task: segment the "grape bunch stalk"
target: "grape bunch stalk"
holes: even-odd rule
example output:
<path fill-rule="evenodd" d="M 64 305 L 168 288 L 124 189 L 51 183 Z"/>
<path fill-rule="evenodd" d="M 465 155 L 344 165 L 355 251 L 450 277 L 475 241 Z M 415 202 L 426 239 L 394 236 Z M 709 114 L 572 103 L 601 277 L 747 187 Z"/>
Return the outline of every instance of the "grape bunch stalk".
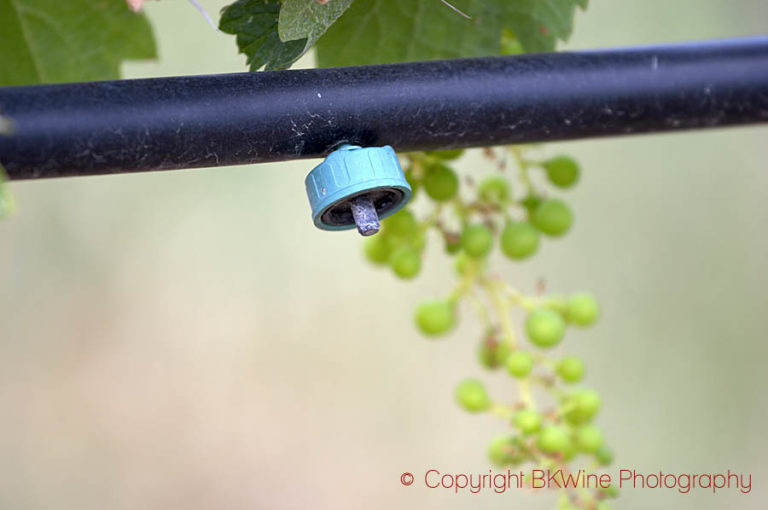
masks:
<path fill-rule="evenodd" d="M 491 440 L 487 449 L 491 463 L 500 468 L 529 466 L 569 473 L 581 468 L 592 473 L 612 462 L 613 452 L 605 443 L 602 430 L 593 422 L 601 406 L 601 397 L 593 390 L 577 386 L 586 375 L 585 363 L 577 356 L 554 358 L 549 350 L 561 344 L 569 327 L 586 328 L 596 323 L 600 312 L 599 304 L 589 292 L 565 296 L 522 293 L 490 270 L 488 258 L 496 245 L 508 259 L 519 262 L 536 254 L 544 238 L 565 236 L 573 224 L 573 214 L 569 206 L 543 189 L 542 181 L 561 191 L 572 187 L 580 180 L 580 167 L 570 156 L 559 156 L 539 161 L 529 158 L 530 148 L 514 146 L 499 150 L 485 149 L 485 154 L 499 170 L 476 185 L 467 178 L 467 193 L 459 193 L 461 182 L 452 165 L 464 153 L 460 150 L 414 153 L 404 155 L 405 175 L 415 194 L 424 194 L 431 202 L 424 218 L 419 220 L 412 205 L 384 220 L 381 233 L 365 240 L 364 253 L 372 264 L 389 267 L 399 279 L 414 279 L 420 272 L 429 232 L 436 231 L 448 255 L 454 257 L 458 282 L 448 297 L 423 301 L 415 310 L 415 325 L 426 337 L 437 338 L 449 334 L 457 325 L 460 302 L 467 301 L 483 328 L 476 355 L 480 364 L 490 371 L 505 372 L 517 385 L 517 399 L 492 399 L 481 380 L 469 377 L 458 383 L 454 393 L 457 404 L 469 413 L 488 413 L 506 422 L 512 430 Z M 609 509 L 608 500 L 617 496 L 615 487 L 594 490 L 575 487 L 559 490 L 558 509 Z M 511 312 L 516 308 L 523 309 L 525 342 L 513 323 Z M 515 178 L 508 177 L 509 160 L 515 163 Z"/>

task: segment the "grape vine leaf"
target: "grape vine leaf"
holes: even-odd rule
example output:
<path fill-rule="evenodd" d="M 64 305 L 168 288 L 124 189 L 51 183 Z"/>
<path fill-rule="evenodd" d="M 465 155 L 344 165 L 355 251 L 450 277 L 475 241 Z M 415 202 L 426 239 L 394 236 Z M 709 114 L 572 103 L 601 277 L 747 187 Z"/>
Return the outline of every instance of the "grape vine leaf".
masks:
<path fill-rule="evenodd" d="M 119 67 L 122 60 L 156 58 L 156 48 L 151 28 L 145 16 L 131 12 L 126 2 L 113 0 L 0 0 L 0 86 L 45 83 L 115 79 L 119 77 Z"/>
<path fill-rule="evenodd" d="M 263 67 L 267 70 L 283 69 L 288 67 L 303 54 L 307 46 L 307 38 L 285 42 L 281 41 L 278 34 L 279 14 L 281 6 L 281 0 L 239 0 L 222 10 L 219 27 L 222 32 L 236 35 L 236 40 L 240 53 L 247 55 L 247 62 L 251 71 L 256 71 Z"/>
<path fill-rule="evenodd" d="M 452 0 L 451 4 L 470 16 L 469 20 L 456 13 L 437 0 L 368 0 L 356 2 L 334 23 L 317 43 L 318 65 L 324 66 L 356 65 L 403 61 L 495 55 L 499 53 L 501 36 L 503 29 L 512 30 L 526 52 L 553 50 L 558 40 L 565 40 L 570 36 L 576 7 L 586 7 L 588 0 Z"/>
<path fill-rule="evenodd" d="M 353 0 L 333 0 L 326 3 L 320 3 L 316 0 L 282 0 L 282 5 L 279 16 L 278 33 L 281 41 L 286 42 L 292 40 L 307 39 L 306 49 L 310 48 L 325 32 L 347 9 L 352 4 Z"/>

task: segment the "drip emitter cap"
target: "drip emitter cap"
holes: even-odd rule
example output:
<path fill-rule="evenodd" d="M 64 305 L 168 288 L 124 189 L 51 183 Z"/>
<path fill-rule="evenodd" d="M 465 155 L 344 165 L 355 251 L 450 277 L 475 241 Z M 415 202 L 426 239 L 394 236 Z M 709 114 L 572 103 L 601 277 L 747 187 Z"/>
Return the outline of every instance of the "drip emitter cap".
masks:
<path fill-rule="evenodd" d="M 352 145 L 345 145 L 328 155 L 324 162 L 313 169 L 305 179 L 306 189 L 312 211 L 313 223 L 319 228 L 325 230 L 345 230 L 357 227 L 361 235 L 367 236 L 377 233 L 380 227 L 379 220 L 393 214 L 406 205 L 411 199 L 412 191 L 404 175 L 395 151 L 389 146 L 365 148 Z"/>

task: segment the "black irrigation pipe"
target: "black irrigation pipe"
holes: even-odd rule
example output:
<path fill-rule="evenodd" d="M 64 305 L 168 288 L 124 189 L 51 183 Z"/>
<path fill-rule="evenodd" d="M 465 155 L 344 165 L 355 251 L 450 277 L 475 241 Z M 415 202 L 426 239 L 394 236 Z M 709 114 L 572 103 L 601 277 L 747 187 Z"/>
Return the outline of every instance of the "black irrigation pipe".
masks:
<path fill-rule="evenodd" d="M 389 145 L 400 151 L 440 149 L 572 139 L 768 122 L 768 37 L 605 50 L 358 67 L 0 88 L 0 114 L 13 119 L 16 134 L 0 137 L 0 161 L 12 179 L 24 179 L 256 163 L 323 156 L 344 142 L 366 146 Z"/>

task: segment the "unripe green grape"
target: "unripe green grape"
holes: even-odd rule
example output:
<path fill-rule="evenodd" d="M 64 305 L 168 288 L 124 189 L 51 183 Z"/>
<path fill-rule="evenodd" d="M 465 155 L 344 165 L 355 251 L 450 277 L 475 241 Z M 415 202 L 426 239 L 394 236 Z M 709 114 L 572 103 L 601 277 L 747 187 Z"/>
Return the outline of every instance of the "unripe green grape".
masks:
<path fill-rule="evenodd" d="M 512 259 L 524 259 L 534 254 L 539 247 L 540 237 L 539 231 L 532 225 L 528 222 L 508 222 L 501 233 L 500 240 L 501 251 L 508 257 Z"/>
<path fill-rule="evenodd" d="M 412 196 L 415 196 L 421 185 L 421 181 L 417 177 L 412 169 L 408 168 L 404 173 L 406 180 L 411 188 Z"/>
<path fill-rule="evenodd" d="M 579 453 L 574 441 L 569 439 L 568 443 L 565 449 L 560 452 L 562 456 L 563 461 L 568 462 L 575 458 L 578 453 Z"/>
<path fill-rule="evenodd" d="M 533 357 L 529 353 L 517 350 L 511 353 L 507 356 L 506 363 L 506 368 L 510 375 L 519 378 L 527 377 L 532 371 L 534 363 Z"/>
<path fill-rule="evenodd" d="M 488 255 L 492 248 L 493 242 L 493 235 L 489 228 L 483 224 L 477 224 L 468 226 L 464 229 L 461 235 L 461 245 L 464 252 L 469 256 L 473 258 L 482 258 Z"/>
<path fill-rule="evenodd" d="M 502 365 L 506 360 L 510 352 L 510 349 L 508 344 L 504 342 L 499 342 L 494 339 L 483 339 L 480 343 L 478 350 L 478 360 L 483 366 L 489 369 L 495 369 Z"/>
<path fill-rule="evenodd" d="M 364 242 L 364 252 L 367 259 L 372 263 L 378 265 L 385 265 L 389 260 L 392 253 L 392 248 L 386 236 L 380 234 L 366 238 Z"/>
<path fill-rule="evenodd" d="M 452 169 L 442 164 L 427 167 L 422 183 L 427 194 L 431 198 L 436 201 L 446 201 L 451 199 L 457 194 L 459 186 L 458 178 Z"/>
<path fill-rule="evenodd" d="M 596 322 L 599 316 L 600 310 L 598 302 L 591 294 L 585 293 L 581 293 L 571 296 L 568 301 L 566 316 L 570 322 L 578 326 L 584 327 L 589 326 Z"/>
<path fill-rule="evenodd" d="M 473 270 L 474 266 L 474 261 L 467 256 L 467 255 L 463 253 L 459 253 L 455 260 L 454 268 L 459 276 L 466 276 Z"/>
<path fill-rule="evenodd" d="M 533 410 L 526 409 L 516 413 L 513 419 L 514 424 L 523 434 L 528 435 L 538 432 L 541 428 L 542 420 L 541 414 Z"/>
<path fill-rule="evenodd" d="M 537 445 L 540 450 L 546 453 L 552 454 L 557 453 L 561 453 L 570 447 L 570 439 L 566 430 L 558 426 L 551 425 L 543 428 L 539 434 L 537 441 Z"/>
<path fill-rule="evenodd" d="M 527 195 L 520 203 L 527 209 L 530 214 L 541 204 L 542 198 L 538 196 L 534 195 Z"/>
<path fill-rule="evenodd" d="M 601 398 L 597 393 L 591 390 L 578 390 L 571 394 L 564 402 L 563 415 L 568 422 L 576 425 L 588 423 L 597 413 L 601 406 Z"/>
<path fill-rule="evenodd" d="M 460 157 L 464 153 L 464 149 L 449 149 L 451 150 L 433 151 L 427 151 L 426 154 L 435 158 L 447 161 L 456 159 Z"/>
<path fill-rule="evenodd" d="M 609 465 L 613 462 L 614 454 L 611 448 L 606 445 L 602 445 L 595 453 L 595 457 L 597 461 L 600 465 L 605 466 Z"/>
<path fill-rule="evenodd" d="M 546 170 L 547 176 L 550 182 L 554 185 L 563 188 L 567 188 L 572 186 L 578 181 L 580 174 L 580 168 L 577 162 L 568 156 L 558 156 L 542 163 L 542 167 Z"/>
<path fill-rule="evenodd" d="M 595 510 L 611 510 L 611 504 L 605 501 L 601 501 L 599 502 L 598 502 L 595 508 Z"/>
<path fill-rule="evenodd" d="M 484 411 L 488 409 L 490 405 L 490 400 L 483 384 L 478 379 L 465 379 L 458 384 L 455 390 L 455 397 L 458 404 L 467 411 L 472 413 L 476 413 Z"/>
<path fill-rule="evenodd" d="M 455 327 L 456 321 L 455 309 L 453 303 L 447 300 L 429 300 L 422 303 L 416 308 L 415 317 L 416 324 L 421 332 L 428 336 L 439 336 L 449 332 Z"/>
<path fill-rule="evenodd" d="M 596 426 L 591 424 L 589 425 L 585 425 L 577 429 L 576 434 L 576 443 L 580 450 L 589 453 L 595 453 L 603 445 L 604 439 L 602 431 Z"/>
<path fill-rule="evenodd" d="M 383 232 L 396 237 L 407 238 L 413 237 L 418 231 L 418 223 L 413 213 L 408 209 L 404 208 L 383 220 Z"/>
<path fill-rule="evenodd" d="M 509 201 L 511 194 L 510 186 L 507 178 L 499 175 L 494 175 L 486 178 L 478 185 L 478 194 L 481 201 L 492 204 L 503 205 Z"/>
<path fill-rule="evenodd" d="M 534 225 L 545 234 L 556 237 L 561 236 L 569 231 L 573 222 L 573 214 L 569 206 L 559 199 L 546 199 L 539 204 L 533 212 L 531 216 L 531 220 Z"/>
<path fill-rule="evenodd" d="M 525 325 L 527 335 L 534 345 L 544 348 L 552 347 L 560 343 L 565 333 L 565 322 L 561 316 L 555 311 L 545 308 L 540 308 L 535 310 L 527 317 Z"/>
<path fill-rule="evenodd" d="M 390 264 L 395 274 L 402 279 L 411 279 L 415 277 L 419 274 L 421 267 L 421 258 L 419 252 L 414 248 L 407 246 L 403 246 L 394 251 L 391 257 Z"/>
<path fill-rule="evenodd" d="M 488 456 L 493 464 L 498 467 L 502 467 L 517 463 L 521 460 L 517 443 L 513 437 L 506 435 L 500 435 L 493 438 L 489 444 L 488 451 Z"/>
<path fill-rule="evenodd" d="M 584 377 L 586 369 L 584 362 L 580 358 L 572 356 L 568 356 L 559 361 L 556 366 L 556 372 L 565 382 L 570 383 L 578 382 Z"/>
<path fill-rule="evenodd" d="M 427 237 L 425 232 L 419 229 L 408 239 L 408 244 L 418 251 L 419 253 L 423 252 L 423 251 L 426 246 Z"/>

